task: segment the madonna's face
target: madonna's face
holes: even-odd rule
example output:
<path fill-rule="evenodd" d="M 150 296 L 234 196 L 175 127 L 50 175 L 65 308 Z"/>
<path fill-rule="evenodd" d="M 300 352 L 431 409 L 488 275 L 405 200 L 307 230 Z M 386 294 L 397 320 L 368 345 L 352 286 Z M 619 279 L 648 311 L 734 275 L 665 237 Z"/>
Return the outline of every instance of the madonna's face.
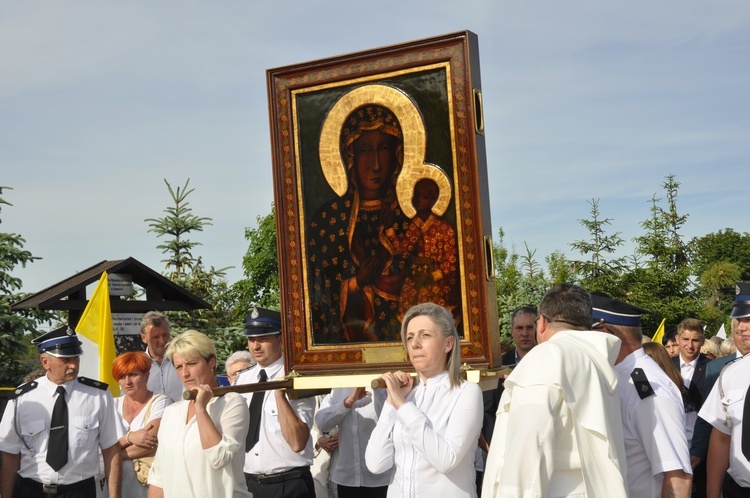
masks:
<path fill-rule="evenodd" d="M 361 199 L 370 200 L 382 198 L 388 188 L 391 178 L 398 164 L 396 153 L 397 147 L 397 139 L 380 131 L 364 131 L 353 144 L 355 177 Z"/>

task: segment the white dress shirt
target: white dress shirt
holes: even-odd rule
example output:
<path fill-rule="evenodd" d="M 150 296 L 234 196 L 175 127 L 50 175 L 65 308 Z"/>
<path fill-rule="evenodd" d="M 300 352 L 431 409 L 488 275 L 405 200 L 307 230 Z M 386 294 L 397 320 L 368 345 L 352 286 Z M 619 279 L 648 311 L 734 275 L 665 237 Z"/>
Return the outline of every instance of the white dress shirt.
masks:
<path fill-rule="evenodd" d="M 706 399 L 698 415 L 719 431 L 730 436 L 728 473 L 737 484 L 744 488 L 750 488 L 750 464 L 743 454 L 741 446 L 743 423 L 743 412 L 746 394 L 750 383 L 750 359 L 742 358 L 727 365 L 723 370 Z"/>
<path fill-rule="evenodd" d="M 43 377 L 35 380 L 39 386 L 8 403 L 0 427 L 0 451 L 21 455 L 18 475 L 46 484 L 61 485 L 76 483 L 100 474 L 100 449 L 106 449 L 114 445 L 118 438 L 118 428 L 113 399 L 109 391 L 83 384 L 78 379 L 64 384 L 68 414 L 69 447 L 67 463 L 56 472 L 46 462 L 50 424 L 58 385 Z"/>
<path fill-rule="evenodd" d="M 443 372 L 414 387 L 398 410 L 389 403 L 385 404 L 377 424 L 367 445 L 365 457 L 367 468 L 374 473 L 383 473 L 395 467 L 393 481 L 388 489 L 388 498 L 425 496 L 476 497 L 476 472 L 474 466 L 475 450 L 482 424 L 483 410 L 483 400 L 481 390 L 477 384 L 465 381 L 458 388 L 451 388 L 448 372 Z"/>
<path fill-rule="evenodd" d="M 233 392 L 220 397 L 213 397 L 206 406 L 209 416 L 222 436 L 221 442 L 211 448 L 203 449 L 195 415 L 187 422 L 187 417 L 190 401 L 184 400 L 169 406 L 164 410 L 158 435 L 159 445 L 149 475 L 149 484 L 162 488 L 165 497 L 195 498 L 209 497 L 214 498 L 248 498 L 253 496 L 247 489 L 242 469 L 244 458 L 244 445 L 249 423 L 249 412 L 242 396 Z"/>
<path fill-rule="evenodd" d="M 684 384 L 689 390 L 691 383 L 692 379 L 698 360 L 697 356 L 693 361 L 689 362 L 685 362 L 680 355 L 680 367 L 681 375 L 683 379 Z"/>
<path fill-rule="evenodd" d="M 364 459 L 366 447 L 386 399 L 386 389 L 374 390 L 367 388 L 368 395 L 354 403 L 351 408 L 345 408 L 344 401 L 352 393 L 352 388 L 338 388 L 332 390 L 330 395 L 326 396 L 315 416 L 315 423 L 320 431 L 328 432 L 338 426 L 339 432 L 338 454 L 331 476 L 332 482 L 351 487 L 375 487 L 386 486 L 391 483 L 392 471 L 387 471 L 381 474 L 374 474 L 367 469 Z"/>
<path fill-rule="evenodd" d="M 153 393 L 166 394 L 170 398 L 173 403 L 183 400 L 182 395 L 184 387 L 171 361 L 165 355 L 161 363 L 151 357 L 147 348 L 146 353 L 152 362 L 149 378 L 147 384 L 147 389 Z"/>
<path fill-rule="evenodd" d="M 640 347 L 615 366 L 619 381 L 617 390 L 621 400 L 621 405 L 628 476 L 628 488 L 631 497 L 650 498 L 661 498 L 664 472 L 679 470 L 692 474 L 688 444 L 686 438 L 685 424 L 686 418 L 680 391 L 656 362 L 645 353 Z M 655 394 L 641 399 L 631 375 L 635 368 L 641 368 Z"/>
<path fill-rule="evenodd" d="M 254 474 L 269 474 L 285 471 L 298 467 L 311 466 L 313 462 L 313 445 L 310 437 L 302 452 L 294 452 L 282 435 L 277 405 L 274 391 L 265 391 L 261 424 L 258 443 L 246 453 L 244 472 Z M 296 400 L 289 400 L 290 405 L 299 418 L 312 428 L 315 408 L 315 397 L 309 397 Z M 285 373 L 283 355 L 278 360 L 267 367 L 263 368 L 266 372 L 268 381 L 284 377 Z M 237 385 L 259 382 L 260 365 L 256 365 L 240 374 L 237 380 Z M 248 410 L 253 393 L 243 395 L 246 399 Z"/>

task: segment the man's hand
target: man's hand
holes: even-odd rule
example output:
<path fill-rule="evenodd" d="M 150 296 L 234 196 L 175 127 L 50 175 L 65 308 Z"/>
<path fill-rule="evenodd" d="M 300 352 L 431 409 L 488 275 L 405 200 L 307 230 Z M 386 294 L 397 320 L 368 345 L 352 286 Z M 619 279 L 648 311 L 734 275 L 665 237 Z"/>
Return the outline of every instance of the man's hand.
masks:
<path fill-rule="evenodd" d="M 369 394 L 364 387 L 360 387 L 353 389 L 349 396 L 344 400 L 344 405 L 348 410 L 352 407 L 355 402 L 364 398 L 369 395 Z"/>

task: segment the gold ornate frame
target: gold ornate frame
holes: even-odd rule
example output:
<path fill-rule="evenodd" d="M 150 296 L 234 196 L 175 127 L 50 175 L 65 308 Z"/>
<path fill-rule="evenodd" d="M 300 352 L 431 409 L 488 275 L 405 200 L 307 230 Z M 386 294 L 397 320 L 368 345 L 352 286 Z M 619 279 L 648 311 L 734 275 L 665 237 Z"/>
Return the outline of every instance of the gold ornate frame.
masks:
<path fill-rule="evenodd" d="M 383 105 L 395 114 L 403 131 L 403 163 L 394 188 L 402 211 L 410 220 L 416 214 L 410 196 L 418 179 L 431 178 L 439 186 L 439 196 L 431 211 L 455 225 L 460 272 L 460 315 L 457 319 L 463 360 L 471 365 L 495 367 L 500 365 L 496 294 L 491 257 L 491 225 L 489 213 L 478 59 L 478 44 L 475 34 L 466 31 L 420 41 L 271 70 L 267 72 L 270 111 L 282 307 L 287 371 L 324 373 L 409 367 L 400 341 L 321 343 L 312 324 L 310 271 L 316 271 L 310 259 L 307 233 L 312 215 L 324 202 L 343 196 L 347 190 L 347 171 L 342 159 L 339 138 L 344 120 L 353 109 L 366 104 Z"/>

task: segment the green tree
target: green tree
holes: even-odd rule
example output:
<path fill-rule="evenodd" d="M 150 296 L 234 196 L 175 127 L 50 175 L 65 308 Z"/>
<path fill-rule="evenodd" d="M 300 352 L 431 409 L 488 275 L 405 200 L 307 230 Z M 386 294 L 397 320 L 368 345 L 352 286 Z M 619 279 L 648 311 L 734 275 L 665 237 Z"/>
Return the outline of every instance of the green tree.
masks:
<path fill-rule="evenodd" d="M 550 278 L 549 286 L 552 286 L 564 283 L 573 282 L 577 282 L 577 275 L 573 264 L 560 250 L 555 251 L 545 258 L 547 265 Z"/>
<path fill-rule="evenodd" d="M 166 216 L 159 218 L 149 218 L 145 220 L 151 228 L 147 231 L 156 233 L 157 237 L 169 237 L 165 242 L 157 246 L 168 257 L 161 261 L 165 263 L 165 274 L 170 280 L 203 299 L 211 305 L 211 309 L 186 312 L 170 312 L 169 316 L 176 330 L 193 329 L 199 330 L 214 338 L 219 331 L 238 325 L 232 321 L 230 310 L 234 309 L 235 296 L 231 293 L 225 277 L 228 267 L 217 269 L 212 266 L 207 268 L 203 265 L 201 257 L 193 254 L 193 249 L 202 244 L 188 238 L 192 232 L 203 231 L 206 226 L 212 225 L 211 218 L 195 216 L 186 199 L 195 189 L 188 189 L 189 178 L 182 188 L 173 189 L 169 182 L 165 179 L 173 204 L 165 209 Z"/>
<path fill-rule="evenodd" d="M 534 258 L 535 254 L 525 243 L 526 254 L 522 256 L 506 248 L 504 244 L 504 232 L 501 227 L 498 232 L 498 240 L 493 245 L 493 252 L 498 303 L 498 316 L 501 340 L 508 344 L 513 344 L 510 332 L 510 316 L 513 310 L 521 306 L 529 305 L 536 306 L 549 286 L 549 282 Z"/>
<path fill-rule="evenodd" d="M 729 331 L 731 321 L 727 318 L 731 310 L 734 293 L 734 283 L 740 279 L 741 269 L 737 264 L 721 260 L 715 262 L 709 266 L 700 274 L 698 281 L 697 296 L 704 302 L 700 314 L 700 318 L 707 327 L 707 331 L 717 331 L 723 323 Z"/>
<path fill-rule="evenodd" d="M 29 294 L 19 292 L 22 287 L 22 280 L 10 274 L 18 266 L 24 267 L 42 258 L 34 256 L 27 250 L 22 249 L 26 242 L 22 235 L 11 233 L 0 233 L 0 366 L 0 386 L 15 386 L 21 383 L 23 377 L 32 367 L 19 361 L 37 356 L 30 346 L 31 338 L 38 335 L 37 324 L 41 322 L 52 322 L 59 319 L 56 313 L 48 311 L 26 310 L 19 312 L 11 312 L 10 307 L 13 303 L 26 298 Z M 2 190 L 12 190 L 12 188 L 0 186 L 0 196 L 4 194 Z M 0 197 L 0 205 L 13 205 Z"/>
<path fill-rule="evenodd" d="M 658 198 L 654 195 L 650 201 L 650 217 L 641 224 L 647 233 L 634 239 L 637 244 L 636 250 L 639 266 L 632 268 L 623 278 L 623 289 L 627 290 L 628 301 L 651 311 L 643 319 L 645 332 L 650 334 L 655 331 L 662 318 L 666 318 L 666 327 L 673 326 L 683 319 L 689 317 L 700 317 L 701 304 L 693 292 L 689 254 L 680 231 L 687 217 L 679 214 L 677 207 L 677 198 L 679 183 L 674 179 L 674 175 L 669 175 L 661 186 L 666 190 L 668 201 L 668 210 L 663 209 Z"/>
<path fill-rule="evenodd" d="M 701 275 L 710 266 L 721 261 L 736 264 L 740 270 L 739 281 L 750 281 L 750 233 L 738 233 L 728 228 L 699 237 L 694 237 L 690 243 L 693 259 L 693 270 L 696 275 Z"/>
<path fill-rule="evenodd" d="M 666 192 L 667 198 L 668 210 L 660 213 L 665 220 L 666 229 L 668 236 L 668 242 L 670 262 L 670 266 L 676 270 L 687 269 L 690 263 L 690 255 L 689 246 L 684 242 L 680 231 L 687 220 L 688 215 L 680 215 L 677 210 L 677 200 L 680 183 L 676 180 L 675 175 L 669 174 L 662 185 Z"/>
<path fill-rule="evenodd" d="M 174 204 L 168 207 L 164 211 L 167 215 L 161 218 L 149 218 L 145 220 L 151 228 L 147 231 L 156 233 L 158 237 L 171 236 L 166 242 L 157 246 L 168 258 L 163 260 L 167 274 L 171 280 L 179 279 L 185 274 L 192 272 L 197 260 L 192 253 L 193 249 L 202 244 L 185 238 L 190 232 L 203 231 L 204 227 L 211 224 L 211 218 L 195 216 L 186 199 L 195 189 L 188 190 L 189 177 L 182 188 L 173 189 L 168 181 L 164 179 Z"/>
<path fill-rule="evenodd" d="M 606 227 L 611 225 L 611 218 L 600 219 L 599 199 L 593 199 L 589 202 L 591 219 L 579 219 L 580 224 L 588 230 L 591 240 L 581 240 L 573 242 L 570 246 L 589 259 L 571 261 L 573 269 L 580 279 L 580 284 L 590 292 L 598 291 L 607 293 L 620 300 L 624 297 L 620 286 L 621 276 L 626 268 L 624 257 L 614 257 L 614 255 L 624 242 L 618 231 L 610 235 L 606 234 Z"/>
<path fill-rule="evenodd" d="M 234 284 L 233 289 L 238 295 L 238 302 L 241 303 L 242 314 L 240 321 L 253 306 L 259 306 L 271 309 L 280 309 L 279 269 L 276 236 L 275 208 L 272 204 L 270 213 L 256 218 L 257 228 L 245 228 L 245 238 L 250 242 L 242 264 L 245 278 Z"/>

